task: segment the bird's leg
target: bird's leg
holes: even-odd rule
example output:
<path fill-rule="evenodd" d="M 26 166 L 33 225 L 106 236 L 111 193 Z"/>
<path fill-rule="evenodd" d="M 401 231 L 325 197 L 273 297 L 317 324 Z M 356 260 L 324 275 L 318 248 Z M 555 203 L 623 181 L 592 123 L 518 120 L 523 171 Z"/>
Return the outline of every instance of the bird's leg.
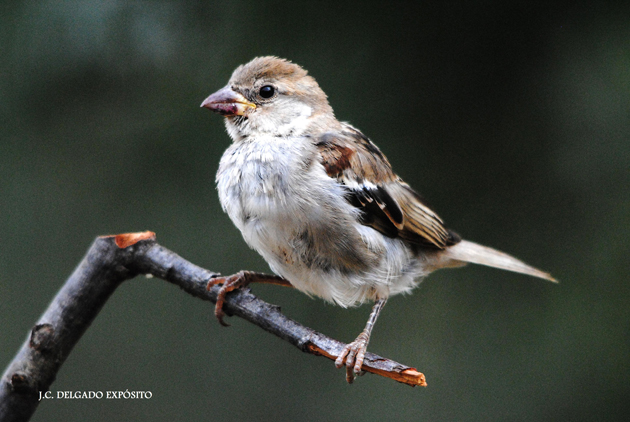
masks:
<path fill-rule="evenodd" d="M 215 308 L 215 315 L 221 325 L 230 326 L 222 320 L 224 316 L 223 306 L 226 294 L 236 289 L 245 287 L 254 282 L 279 285 L 289 287 L 293 287 L 289 281 L 283 278 L 278 276 L 252 272 L 248 271 L 241 271 L 231 276 L 211 278 L 208 282 L 206 289 L 209 290 L 214 286 L 218 284 L 223 284 L 218 293 Z"/>
<path fill-rule="evenodd" d="M 364 329 L 354 341 L 346 346 L 337 358 L 335 364 L 337 368 L 341 368 L 345 361 L 346 371 L 346 379 L 348 383 L 353 383 L 355 376 L 362 375 L 361 369 L 373 327 L 379 315 L 387 300 L 386 298 L 380 298 L 374 304 L 366 325 Z"/>

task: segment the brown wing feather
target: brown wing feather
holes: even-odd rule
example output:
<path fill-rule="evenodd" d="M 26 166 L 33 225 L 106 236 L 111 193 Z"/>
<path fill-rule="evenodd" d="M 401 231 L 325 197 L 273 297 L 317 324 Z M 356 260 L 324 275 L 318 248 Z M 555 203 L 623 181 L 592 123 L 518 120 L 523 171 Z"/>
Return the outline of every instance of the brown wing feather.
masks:
<path fill-rule="evenodd" d="M 341 132 L 328 132 L 318 137 L 316 143 L 321 155 L 321 161 L 328 175 L 337 179 L 348 188 L 350 202 L 363 210 L 363 223 L 370 226 L 389 237 L 399 237 L 413 244 L 442 249 L 459 241 L 459 237 L 445 227 L 440 217 L 426 205 L 417 193 L 393 173 L 390 163 L 377 147 L 359 131 L 346 124 Z"/>

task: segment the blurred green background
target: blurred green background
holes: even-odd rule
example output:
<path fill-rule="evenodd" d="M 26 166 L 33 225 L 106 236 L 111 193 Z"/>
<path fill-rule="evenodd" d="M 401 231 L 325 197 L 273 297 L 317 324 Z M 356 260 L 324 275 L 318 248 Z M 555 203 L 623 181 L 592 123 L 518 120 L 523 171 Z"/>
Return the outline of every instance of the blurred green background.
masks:
<path fill-rule="evenodd" d="M 498 248 L 550 272 L 561 281 L 559 285 L 496 270 L 472 266 L 435 273 L 410 296 L 392 298 L 378 322 L 369 350 L 418 368 L 426 374 L 429 388 L 412 388 L 369 374 L 350 387 L 330 360 L 310 356 L 235 317 L 227 330 L 214 321 L 210 304 L 193 298 L 161 280 L 140 278 L 127 282 L 115 293 L 61 370 L 51 390 L 151 390 L 152 400 L 52 400 L 41 403 L 33 421 L 191 420 L 308 420 L 557 421 L 628 420 L 630 413 L 630 285 L 628 281 L 630 224 L 630 7 L 604 2 L 561 4 L 518 1 L 436 2 L 311 2 L 3 1 L 0 7 L 0 367 L 5 368 L 33 325 L 97 235 L 144 230 L 156 231 L 160 243 L 199 265 L 228 275 L 241 269 L 268 271 L 266 263 L 248 247 L 221 209 L 213 183 L 219 159 L 230 142 L 220 117 L 198 107 L 205 97 L 224 85 L 236 66 L 260 55 L 278 55 L 304 66 L 321 83 L 338 117 L 362 129 L 386 154 L 399 174 L 429 200 L 450 227 L 469 239 Z M 254 286 L 254 292 L 302 323 L 344 341 L 353 340 L 365 324 L 370 306 L 345 310 L 275 286 Z"/>

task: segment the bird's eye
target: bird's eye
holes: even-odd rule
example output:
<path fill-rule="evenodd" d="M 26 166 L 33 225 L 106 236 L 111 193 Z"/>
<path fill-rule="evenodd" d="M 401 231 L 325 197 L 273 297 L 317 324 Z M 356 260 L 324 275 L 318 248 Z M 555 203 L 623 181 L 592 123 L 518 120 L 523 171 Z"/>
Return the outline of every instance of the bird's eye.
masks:
<path fill-rule="evenodd" d="M 261 87 L 259 91 L 259 95 L 263 98 L 266 99 L 270 98 L 275 94 L 275 90 L 273 86 L 269 85 L 264 85 L 266 86 Z"/>

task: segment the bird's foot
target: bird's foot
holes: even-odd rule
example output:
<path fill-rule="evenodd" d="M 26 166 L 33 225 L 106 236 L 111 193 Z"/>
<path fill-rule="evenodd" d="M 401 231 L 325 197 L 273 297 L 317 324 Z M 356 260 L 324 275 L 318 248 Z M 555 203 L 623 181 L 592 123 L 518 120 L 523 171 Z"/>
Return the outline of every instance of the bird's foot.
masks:
<path fill-rule="evenodd" d="M 345 347 L 335 361 L 336 368 L 340 368 L 345 365 L 346 367 L 346 381 L 349 383 L 353 383 L 355 377 L 363 375 L 362 367 L 370 335 L 364 330 L 354 341 Z"/>
<path fill-rule="evenodd" d="M 256 274 L 246 271 L 241 271 L 231 276 L 213 278 L 208 281 L 206 288 L 209 291 L 214 285 L 223 284 L 218 293 L 214 313 L 220 324 L 226 327 L 230 325 L 223 320 L 225 313 L 223 307 L 226 294 L 236 289 L 245 287 L 252 282 L 252 278 Z"/>
<path fill-rule="evenodd" d="M 248 271 L 241 271 L 231 276 L 211 278 L 208 282 L 206 288 L 209 292 L 214 285 L 223 284 L 218 293 L 214 313 L 221 325 L 226 326 L 230 326 L 222 320 L 225 315 L 223 308 L 226 294 L 234 290 L 245 287 L 254 282 L 279 285 L 287 287 L 293 287 L 289 281 L 279 276 L 259 273 Z"/>

